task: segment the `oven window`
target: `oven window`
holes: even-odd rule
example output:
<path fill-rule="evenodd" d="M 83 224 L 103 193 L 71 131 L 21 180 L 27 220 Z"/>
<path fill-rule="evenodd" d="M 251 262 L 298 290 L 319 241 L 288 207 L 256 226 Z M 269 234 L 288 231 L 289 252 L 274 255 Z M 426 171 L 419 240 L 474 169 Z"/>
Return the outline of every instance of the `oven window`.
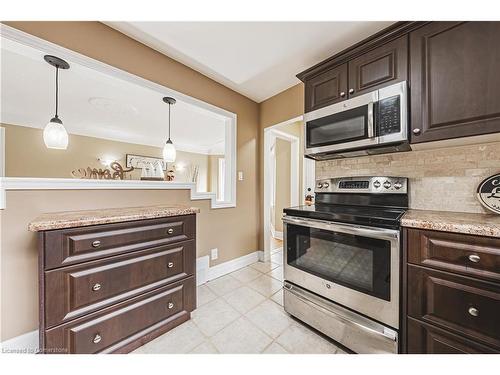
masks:
<path fill-rule="evenodd" d="M 291 266 L 338 284 L 386 300 L 390 301 L 390 258 L 391 246 L 390 241 L 359 236 L 294 225 L 287 223 L 287 263 Z"/>
<path fill-rule="evenodd" d="M 368 106 L 362 106 L 346 111 L 306 122 L 306 139 L 307 147 L 310 148 L 362 139 L 367 137 L 367 118 Z"/>

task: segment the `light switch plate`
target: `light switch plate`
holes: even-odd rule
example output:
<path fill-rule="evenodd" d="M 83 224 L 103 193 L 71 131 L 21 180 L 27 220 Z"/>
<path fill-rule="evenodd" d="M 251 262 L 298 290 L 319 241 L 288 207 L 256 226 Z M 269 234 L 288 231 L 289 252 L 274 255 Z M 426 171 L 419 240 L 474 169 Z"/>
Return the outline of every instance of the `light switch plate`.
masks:
<path fill-rule="evenodd" d="M 238 171 L 238 179 L 239 181 L 243 181 L 243 173 L 242 171 Z"/>

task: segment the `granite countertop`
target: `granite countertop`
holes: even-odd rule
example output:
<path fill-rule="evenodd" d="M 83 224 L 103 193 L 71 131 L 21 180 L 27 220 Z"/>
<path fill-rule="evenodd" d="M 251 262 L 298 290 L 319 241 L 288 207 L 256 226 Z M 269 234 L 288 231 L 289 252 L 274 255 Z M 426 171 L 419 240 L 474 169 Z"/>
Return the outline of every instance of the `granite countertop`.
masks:
<path fill-rule="evenodd" d="M 105 209 L 78 211 L 71 211 L 51 213 L 46 213 L 41 215 L 29 223 L 28 230 L 34 232 L 38 231 L 59 229 L 122 222 L 165 217 L 194 214 L 200 212 L 200 208 L 177 205 L 157 205 L 155 206 L 149 206 Z"/>
<path fill-rule="evenodd" d="M 470 213 L 421 210 L 408 210 L 402 218 L 401 221 L 401 226 L 423 229 L 452 232 L 466 234 L 495 237 L 500 237 L 500 215 L 492 214 Z"/>

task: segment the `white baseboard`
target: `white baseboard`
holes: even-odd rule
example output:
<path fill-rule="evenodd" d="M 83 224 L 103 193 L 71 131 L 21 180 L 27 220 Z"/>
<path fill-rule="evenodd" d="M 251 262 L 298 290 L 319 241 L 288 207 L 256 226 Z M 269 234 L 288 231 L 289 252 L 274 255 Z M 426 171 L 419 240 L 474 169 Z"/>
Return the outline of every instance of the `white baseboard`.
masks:
<path fill-rule="evenodd" d="M 36 330 L 10 339 L 5 341 L 1 342 L 1 350 L 2 354 L 12 353 L 25 354 L 36 354 L 39 349 L 39 339 L 38 330 Z"/>
<path fill-rule="evenodd" d="M 208 269 L 208 280 L 214 279 L 230 273 L 247 266 L 258 261 L 259 261 L 259 251 L 256 251 L 241 257 L 219 264 Z"/>
<path fill-rule="evenodd" d="M 235 271 L 263 259 L 264 255 L 264 251 L 256 251 L 246 255 L 220 264 L 212 267 L 209 266 L 209 256 L 199 257 L 196 261 L 196 271 L 197 285 L 201 285 L 209 281 Z M 39 343 L 38 330 L 35 330 L 0 343 L 2 353 L 22 353 L 33 354 L 37 352 Z"/>

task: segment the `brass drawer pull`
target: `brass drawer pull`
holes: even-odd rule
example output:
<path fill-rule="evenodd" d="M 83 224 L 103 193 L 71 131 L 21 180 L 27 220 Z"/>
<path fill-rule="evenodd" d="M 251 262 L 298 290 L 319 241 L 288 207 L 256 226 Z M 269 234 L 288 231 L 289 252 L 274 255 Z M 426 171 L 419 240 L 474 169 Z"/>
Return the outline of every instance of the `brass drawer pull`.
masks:
<path fill-rule="evenodd" d="M 172 268 L 174 265 L 174 263 L 172 262 L 168 262 L 167 266 L 168 268 Z"/>
<path fill-rule="evenodd" d="M 173 234 L 174 231 L 173 228 L 169 228 L 167 231 L 168 234 Z"/>
<path fill-rule="evenodd" d="M 97 291 L 101 289 L 101 284 L 97 283 L 93 285 L 92 289 L 93 291 Z"/>
<path fill-rule="evenodd" d="M 168 309 L 172 309 L 174 306 L 175 305 L 171 302 L 169 302 L 168 305 Z"/>
<path fill-rule="evenodd" d="M 473 262 L 474 263 L 478 263 L 480 260 L 480 256 L 479 256 L 475 254 L 471 255 L 468 256 L 469 261 Z"/>
<path fill-rule="evenodd" d="M 93 343 L 97 344 L 98 343 L 102 340 L 102 336 L 101 338 L 100 334 L 96 334 L 93 339 Z"/>
<path fill-rule="evenodd" d="M 468 313 L 472 316 L 476 317 L 479 316 L 479 311 L 478 309 L 474 307 L 470 307 L 468 310 Z"/>
<path fill-rule="evenodd" d="M 92 246 L 95 248 L 99 247 L 101 245 L 101 241 L 97 240 L 96 240 L 92 242 Z"/>

